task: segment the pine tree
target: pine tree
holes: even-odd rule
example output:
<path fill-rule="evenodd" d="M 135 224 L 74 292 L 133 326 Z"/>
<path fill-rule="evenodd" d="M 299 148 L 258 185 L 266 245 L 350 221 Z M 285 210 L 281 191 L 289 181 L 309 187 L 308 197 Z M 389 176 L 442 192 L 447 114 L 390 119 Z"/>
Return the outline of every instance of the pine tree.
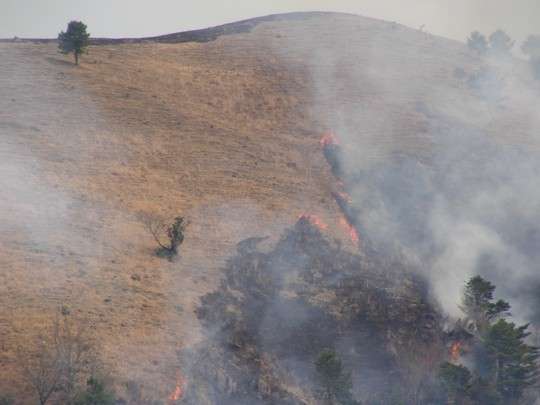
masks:
<path fill-rule="evenodd" d="M 66 32 L 61 32 L 58 36 L 58 43 L 60 51 L 65 54 L 74 53 L 75 62 L 78 66 L 80 54 L 81 55 L 86 52 L 88 46 L 90 34 L 87 31 L 87 26 L 83 23 L 79 21 L 71 21 L 68 25 Z"/>
<path fill-rule="evenodd" d="M 538 348 L 527 344 L 525 340 L 530 334 L 527 330 L 530 325 L 517 326 L 513 323 L 501 319 L 490 327 L 485 337 L 484 344 L 487 350 L 490 362 L 490 368 L 493 382 L 501 396 L 509 401 L 513 400 L 517 400 L 521 398 L 525 389 L 535 384 L 537 381 L 539 373 L 537 361 L 540 356 Z"/>
<path fill-rule="evenodd" d="M 471 385 L 472 374 L 466 367 L 445 362 L 440 366 L 439 377 L 448 395 L 454 403 L 462 403 L 468 395 L 468 391 Z"/>
<path fill-rule="evenodd" d="M 315 363 L 318 381 L 320 386 L 319 395 L 325 404 L 334 405 L 360 405 L 353 397 L 351 392 L 352 386 L 352 380 L 350 372 L 344 372 L 342 362 L 335 351 L 327 349 L 320 353 Z"/>
<path fill-rule="evenodd" d="M 483 335 L 490 325 L 490 323 L 501 317 L 508 315 L 508 311 L 510 310 L 510 306 L 508 302 L 501 300 L 493 302 L 493 294 L 496 287 L 488 281 L 479 276 L 475 276 L 468 281 L 465 287 L 463 297 L 461 309 L 466 314 L 469 329 L 479 335 Z"/>
<path fill-rule="evenodd" d="M 527 344 L 526 339 L 530 334 L 527 330 L 529 325 L 518 326 L 502 318 L 509 315 L 510 306 L 508 302 L 501 300 L 495 301 L 493 294 L 496 287 L 488 281 L 479 276 L 475 276 L 470 279 L 465 286 L 461 308 L 466 315 L 469 328 L 473 333 L 476 350 L 475 371 L 483 370 L 481 375 L 472 375 L 465 367 L 453 365 L 446 363 L 441 368 L 440 378 L 447 389 L 450 398 L 457 401 L 467 398 L 475 404 L 512 404 L 519 403 L 526 389 L 537 383 L 539 375 L 538 360 L 540 356 L 539 348 Z M 464 391 L 461 387 L 469 383 L 468 388 Z"/>

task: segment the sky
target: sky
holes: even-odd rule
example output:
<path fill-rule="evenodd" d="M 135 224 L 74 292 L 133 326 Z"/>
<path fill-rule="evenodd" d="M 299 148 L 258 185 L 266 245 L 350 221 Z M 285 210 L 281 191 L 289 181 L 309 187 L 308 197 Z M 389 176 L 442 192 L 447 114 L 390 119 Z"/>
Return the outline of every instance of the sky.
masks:
<path fill-rule="evenodd" d="M 0 0 L 0 38 L 25 37 L 55 37 L 66 25 L 69 20 L 77 19 L 86 22 L 93 37 L 134 37 L 149 36 L 217 25 L 242 19 L 276 13 L 296 11 L 340 11 L 397 22 L 416 28 L 425 24 L 425 30 L 431 33 L 463 41 L 472 30 L 489 33 L 499 28 L 506 30 L 512 37 L 520 41 L 530 34 L 540 34 L 540 0 L 304 0 L 231 0 L 227 1 L 205 0 L 189 1 L 183 0 Z"/>

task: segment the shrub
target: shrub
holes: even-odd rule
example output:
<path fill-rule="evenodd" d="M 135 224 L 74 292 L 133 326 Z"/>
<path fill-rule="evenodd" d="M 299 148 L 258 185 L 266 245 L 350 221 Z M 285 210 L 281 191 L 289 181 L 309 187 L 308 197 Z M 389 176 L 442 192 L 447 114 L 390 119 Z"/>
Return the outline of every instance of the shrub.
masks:
<path fill-rule="evenodd" d="M 146 219 L 146 225 L 149 231 L 159 246 L 157 253 L 160 256 L 171 258 L 178 254 L 178 250 L 184 239 L 184 235 L 186 228 L 189 224 L 183 217 L 180 216 L 175 218 L 173 223 L 170 225 L 165 224 L 164 222 L 156 219 Z M 165 238 L 167 241 L 163 242 Z"/>

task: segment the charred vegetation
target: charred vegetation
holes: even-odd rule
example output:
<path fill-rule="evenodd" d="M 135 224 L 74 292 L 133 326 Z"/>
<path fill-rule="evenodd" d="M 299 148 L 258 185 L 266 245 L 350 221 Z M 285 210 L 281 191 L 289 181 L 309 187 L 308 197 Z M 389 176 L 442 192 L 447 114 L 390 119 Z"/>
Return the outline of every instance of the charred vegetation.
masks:
<path fill-rule="evenodd" d="M 388 388 L 408 379 L 400 365 L 402 356 L 415 356 L 415 360 L 424 367 L 417 377 L 424 377 L 437 362 L 432 358 L 425 358 L 429 347 L 441 347 L 443 334 L 438 321 L 440 316 L 429 304 L 420 280 L 412 276 L 398 263 L 383 263 L 376 257 L 367 257 L 347 252 L 327 240 L 309 220 L 301 218 L 295 226 L 284 235 L 271 252 L 243 251 L 229 260 L 224 270 L 224 280 L 218 290 L 203 297 L 197 314 L 208 335 L 209 341 L 192 351 L 181 354 L 184 370 L 189 371 L 189 383 L 184 400 L 188 403 L 218 403 L 230 404 L 257 403 L 304 404 L 316 397 L 321 388 L 317 383 L 315 362 L 324 351 L 331 347 L 343 360 L 343 366 L 351 371 L 352 391 L 357 398 L 390 401 Z M 410 347 L 423 347 L 423 352 L 410 353 Z M 400 395 L 414 395 L 403 391 Z"/>

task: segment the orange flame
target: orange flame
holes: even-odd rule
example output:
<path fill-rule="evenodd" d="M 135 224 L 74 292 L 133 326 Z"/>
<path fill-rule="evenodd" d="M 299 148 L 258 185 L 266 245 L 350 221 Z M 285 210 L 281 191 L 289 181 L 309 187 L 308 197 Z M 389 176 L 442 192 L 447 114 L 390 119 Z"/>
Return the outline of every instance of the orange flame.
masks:
<path fill-rule="evenodd" d="M 170 402 L 175 402 L 179 401 L 182 397 L 184 393 L 185 387 L 187 382 L 186 380 L 180 372 L 178 372 L 177 377 L 176 385 L 174 390 L 169 397 Z"/>
<path fill-rule="evenodd" d="M 312 214 L 303 214 L 299 216 L 299 219 L 305 219 L 315 226 L 322 230 L 327 230 L 329 226 L 325 223 L 318 217 Z"/>
<path fill-rule="evenodd" d="M 457 362 L 459 359 L 461 354 L 462 346 L 462 342 L 458 342 L 460 341 L 453 343 L 450 348 L 450 360 L 453 362 Z"/>
<path fill-rule="evenodd" d="M 323 148 L 330 145 L 338 145 L 339 143 L 334 133 L 330 132 L 325 132 L 327 133 L 324 133 L 320 141 L 320 144 Z"/>
<path fill-rule="evenodd" d="M 359 243 L 359 236 L 357 231 L 348 221 L 345 217 L 341 217 L 340 220 L 340 224 L 346 229 L 349 234 L 351 241 L 356 244 Z"/>
<path fill-rule="evenodd" d="M 350 204 L 352 203 L 352 199 L 350 195 L 347 193 L 343 191 L 337 191 L 337 194 L 345 201 Z"/>

